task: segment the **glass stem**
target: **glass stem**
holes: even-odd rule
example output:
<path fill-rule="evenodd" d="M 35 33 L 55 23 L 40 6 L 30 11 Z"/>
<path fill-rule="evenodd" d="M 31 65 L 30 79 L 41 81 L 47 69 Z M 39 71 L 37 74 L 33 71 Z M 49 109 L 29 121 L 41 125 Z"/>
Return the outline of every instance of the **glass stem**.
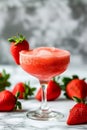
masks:
<path fill-rule="evenodd" d="M 42 97 L 41 110 L 43 111 L 47 111 L 49 108 L 47 104 L 47 84 L 41 84 L 42 88 Z"/>

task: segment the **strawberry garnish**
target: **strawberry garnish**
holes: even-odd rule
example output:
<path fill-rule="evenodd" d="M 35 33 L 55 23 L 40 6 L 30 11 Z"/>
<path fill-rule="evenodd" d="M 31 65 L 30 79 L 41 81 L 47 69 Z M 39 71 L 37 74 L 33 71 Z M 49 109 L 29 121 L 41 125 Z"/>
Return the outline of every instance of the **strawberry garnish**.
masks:
<path fill-rule="evenodd" d="M 80 99 L 76 97 L 74 97 L 74 101 L 75 99 L 78 103 L 74 105 L 72 109 L 71 109 L 67 120 L 67 124 L 70 125 L 84 124 L 87 123 L 87 105 L 84 99 Z"/>
<path fill-rule="evenodd" d="M 13 111 L 15 109 L 16 110 L 17 109 L 21 109 L 22 107 L 20 102 L 18 101 L 17 101 L 19 94 L 18 92 L 17 96 L 14 96 L 10 91 L 6 90 L 5 90 L 1 92 L 0 93 L 0 111 Z"/>
<path fill-rule="evenodd" d="M 23 50 L 29 50 L 29 43 L 28 42 L 23 35 L 18 35 L 18 37 L 14 36 L 8 39 L 9 42 L 11 42 L 10 49 L 11 55 L 12 55 L 15 62 L 15 63 L 19 65 L 20 64 L 19 57 L 19 52 Z"/>
<path fill-rule="evenodd" d="M 13 89 L 12 92 L 14 95 L 19 92 L 20 94 L 18 98 L 23 99 L 28 99 L 28 96 L 30 96 L 34 95 L 34 91 L 37 89 L 35 87 L 31 87 L 30 84 L 30 82 L 26 83 L 22 82 L 20 82 L 16 84 Z"/>
<path fill-rule="evenodd" d="M 72 99 L 74 95 L 75 96 L 79 98 L 85 98 L 87 95 L 87 82 L 86 84 L 85 79 L 79 79 L 79 77 L 75 75 L 73 75 L 72 78 L 64 77 L 62 80 L 62 85 L 61 86 L 62 90 L 66 91 L 65 92 L 64 95 L 69 98 Z"/>
<path fill-rule="evenodd" d="M 51 101 L 56 99 L 60 96 L 61 92 L 61 89 L 55 78 L 54 78 L 48 82 L 47 89 L 47 94 L 46 98 L 47 96 L 47 101 Z M 41 95 L 42 91 L 42 89 L 40 86 L 40 88 L 37 93 L 36 92 L 35 98 L 40 101 L 42 100 L 42 93 Z"/>
<path fill-rule="evenodd" d="M 5 70 L 3 70 L 0 74 L 0 91 L 2 91 L 6 89 L 6 87 L 10 87 L 11 83 L 9 82 L 10 74 L 8 72 L 7 74 Z"/>

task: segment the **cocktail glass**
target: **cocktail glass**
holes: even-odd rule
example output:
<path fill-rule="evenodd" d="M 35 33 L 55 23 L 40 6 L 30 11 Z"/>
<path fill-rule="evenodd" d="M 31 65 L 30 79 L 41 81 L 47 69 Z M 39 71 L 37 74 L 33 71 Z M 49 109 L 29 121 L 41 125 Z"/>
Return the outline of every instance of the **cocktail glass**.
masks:
<path fill-rule="evenodd" d="M 46 90 L 48 81 L 55 76 L 56 76 L 64 72 L 67 68 L 70 61 L 70 53 L 68 51 L 60 49 L 53 47 L 39 47 L 32 50 L 26 51 L 25 50 L 20 52 L 20 66 L 28 73 L 33 76 L 34 76 L 39 79 L 40 83 L 42 87 L 42 102 L 40 108 L 39 108 L 36 110 L 34 110 L 28 111 L 27 116 L 28 118 L 38 120 L 48 120 L 59 119 L 63 117 L 63 115 L 62 113 L 51 110 L 51 109 L 47 104 L 47 100 L 46 96 L 47 92 Z"/>

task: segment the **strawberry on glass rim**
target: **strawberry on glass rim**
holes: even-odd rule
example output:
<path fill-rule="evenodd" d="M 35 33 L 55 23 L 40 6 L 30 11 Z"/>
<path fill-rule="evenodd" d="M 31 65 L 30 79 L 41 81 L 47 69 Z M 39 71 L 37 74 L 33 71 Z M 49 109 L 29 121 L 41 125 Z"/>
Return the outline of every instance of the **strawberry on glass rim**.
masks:
<path fill-rule="evenodd" d="M 28 118 L 38 120 L 52 120 L 59 119 L 63 117 L 63 114 L 50 109 L 47 104 L 47 85 L 48 83 L 51 79 L 52 78 L 64 72 L 67 68 L 69 64 L 70 60 L 70 53 L 68 51 L 53 47 L 40 47 L 30 50 L 24 50 L 20 52 L 20 65 L 25 71 L 33 76 L 34 76 L 39 79 L 42 89 L 42 102 L 41 107 L 37 110 L 33 110 L 28 112 L 27 115 Z"/>
<path fill-rule="evenodd" d="M 11 54 L 12 55 L 15 62 L 15 63 L 19 65 L 20 64 L 19 59 L 19 52 L 23 50 L 29 50 L 29 44 L 25 37 L 22 35 L 17 35 L 19 36 L 14 36 L 8 39 L 9 42 L 11 42 L 10 46 L 10 50 Z"/>

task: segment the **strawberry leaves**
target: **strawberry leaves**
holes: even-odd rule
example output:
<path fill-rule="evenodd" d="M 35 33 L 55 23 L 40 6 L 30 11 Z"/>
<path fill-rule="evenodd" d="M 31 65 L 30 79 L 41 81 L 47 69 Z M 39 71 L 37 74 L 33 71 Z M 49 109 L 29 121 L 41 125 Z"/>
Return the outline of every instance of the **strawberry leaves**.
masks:
<path fill-rule="evenodd" d="M 15 96 L 16 98 L 16 103 L 14 109 L 14 110 L 21 109 L 22 109 L 22 107 L 21 102 L 18 101 L 19 95 L 20 97 L 20 92 L 17 92 Z"/>
<path fill-rule="evenodd" d="M 35 87 L 31 87 L 30 84 L 30 82 L 26 83 L 26 81 L 24 85 L 25 87 L 25 92 L 23 94 L 24 99 L 28 99 L 28 96 L 30 96 L 34 95 L 34 91 L 37 89 Z"/>
<path fill-rule="evenodd" d="M 14 36 L 8 39 L 9 42 L 15 42 L 15 45 L 19 44 L 17 43 L 22 43 L 25 39 L 25 37 L 23 35 L 19 34 L 17 35 L 19 36 Z"/>
<path fill-rule="evenodd" d="M 5 70 L 3 70 L 0 74 L 0 91 L 5 90 L 6 87 L 10 87 L 11 83 L 9 82 L 10 74 L 8 72 L 7 74 Z"/>
<path fill-rule="evenodd" d="M 78 103 L 84 103 L 85 105 L 86 101 L 87 100 L 73 96 L 73 100 Z"/>

